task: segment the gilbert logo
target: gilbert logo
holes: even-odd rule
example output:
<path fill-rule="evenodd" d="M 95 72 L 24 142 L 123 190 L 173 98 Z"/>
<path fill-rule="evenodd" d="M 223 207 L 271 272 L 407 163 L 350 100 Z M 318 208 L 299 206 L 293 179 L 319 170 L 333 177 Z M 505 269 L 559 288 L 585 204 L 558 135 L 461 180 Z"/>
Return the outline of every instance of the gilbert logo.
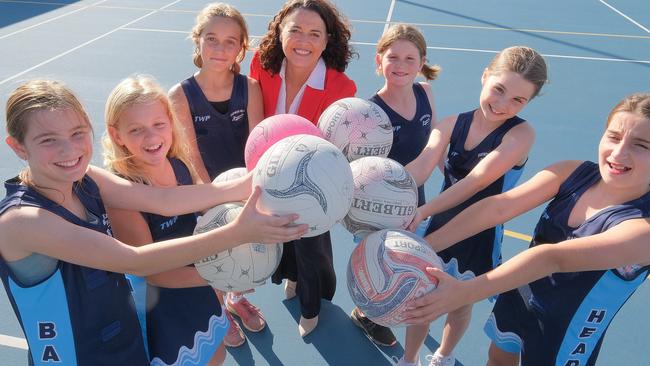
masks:
<path fill-rule="evenodd" d="M 210 120 L 211 116 L 212 115 L 206 115 L 204 116 L 194 116 L 194 122 L 206 122 Z"/>

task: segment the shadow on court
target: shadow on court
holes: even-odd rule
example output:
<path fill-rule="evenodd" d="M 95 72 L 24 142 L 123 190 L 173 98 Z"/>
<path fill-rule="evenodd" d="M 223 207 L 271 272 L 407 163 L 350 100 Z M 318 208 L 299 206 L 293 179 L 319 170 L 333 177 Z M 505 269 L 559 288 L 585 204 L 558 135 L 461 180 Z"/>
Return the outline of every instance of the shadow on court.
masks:
<path fill-rule="evenodd" d="M 0 3 L 0 28 L 8 26 L 46 13 L 52 11 L 57 10 L 71 4 L 78 2 L 73 0 L 65 1 L 63 0 L 57 3 L 28 3 L 30 4 L 22 3 Z"/>
<path fill-rule="evenodd" d="M 630 60 L 629 58 L 613 53 L 608 52 L 594 48 L 562 40 L 548 36 L 532 32 L 517 29 L 504 25 L 455 12 L 407 0 L 397 0 L 398 2 L 445 14 L 459 18 L 476 22 L 487 26 L 500 28 L 509 30 L 513 32 L 539 39 L 559 44 L 580 50 L 594 53 L 601 56 L 606 57 L 624 60 Z M 632 65 L 650 68 L 650 64 L 641 63 L 636 62 Z"/>

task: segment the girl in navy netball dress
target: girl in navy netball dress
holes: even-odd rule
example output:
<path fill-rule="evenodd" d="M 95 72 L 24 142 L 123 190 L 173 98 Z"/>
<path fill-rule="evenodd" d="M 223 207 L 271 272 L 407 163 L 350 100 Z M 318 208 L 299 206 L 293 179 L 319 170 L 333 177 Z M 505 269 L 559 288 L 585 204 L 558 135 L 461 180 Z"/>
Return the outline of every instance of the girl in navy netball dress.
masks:
<path fill-rule="evenodd" d="M 129 180 L 158 187 L 169 187 L 194 184 L 196 175 L 190 162 L 181 128 L 172 115 L 167 95 L 151 77 L 135 76 L 124 80 L 114 89 L 107 100 L 105 118 L 108 134 L 103 138 L 105 163 L 109 170 Z M 142 286 L 135 286 L 136 302 L 139 312 L 145 314 L 146 341 L 152 365 L 182 365 L 190 361 L 202 365 L 217 365 L 223 362 L 225 353 L 221 344 L 229 325 L 213 290 L 198 273 L 192 265 L 146 277 Z M 173 216 L 164 216 L 150 213 L 115 209 L 107 209 L 115 237 L 125 243 L 138 246 L 158 241 L 192 235 L 196 222 L 195 213 Z"/>
<path fill-rule="evenodd" d="M 427 233 L 440 227 L 469 205 L 485 197 L 506 191 L 513 187 L 521 174 L 534 140 L 534 131 L 532 125 L 517 115 L 539 92 L 547 78 L 546 65 L 541 55 L 531 48 L 517 46 L 504 49 L 494 57 L 481 76 L 482 88 L 477 109 L 446 118 L 435 124 L 423 153 L 406 167 L 418 184 L 423 184 L 447 152 L 444 162 L 444 185 L 441 193 L 419 208 L 415 219 L 410 228 L 414 229 L 422 218 L 432 215 Z M 438 253 L 445 262 L 456 260 L 460 272 L 470 271 L 477 275 L 484 273 L 500 263 L 503 226 L 490 228 Z M 455 361 L 452 352 L 466 330 L 471 317 L 471 304 L 449 314 L 446 321 L 440 346 L 434 355 L 430 365 L 453 365 Z M 425 328 L 411 339 L 411 343 L 419 349 L 426 336 Z M 407 338 L 407 351 L 406 356 L 410 355 L 410 346 Z"/>
<path fill-rule="evenodd" d="M 169 216 L 202 210 L 221 203 L 245 198 L 251 192 L 250 177 L 227 183 L 178 187 L 163 189 L 130 182 L 89 164 L 92 154 L 92 132 L 88 116 L 74 94 L 59 82 L 34 79 L 23 84 L 10 94 L 6 105 L 7 143 L 19 158 L 26 161 L 27 168 L 17 177 L 6 181 L 7 196 L 0 202 L 0 277 L 27 340 L 30 360 L 35 365 L 57 364 L 68 365 L 149 365 L 129 286 L 122 273 L 132 273 L 144 276 L 182 266 L 239 244 L 259 240 L 266 243 L 291 240 L 301 236 L 307 230 L 283 227 L 295 219 L 295 215 L 278 218 L 260 213 L 254 207 L 261 190 L 255 189 L 245 210 L 235 222 L 204 234 L 165 241 L 140 247 L 132 247 L 111 237 L 110 225 L 104 207 L 149 212 Z"/>
<path fill-rule="evenodd" d="M 586 161 L 564 161 L 551 165 L 526 182 L 506 193 L 486 198 L 466 209 L 447 224 L 426 238 L 434 248 L 443 249 L 471 235 L 508 220 L 550 200 L 536 227 L 530 248 L 482 276 L 460 283 L 436 270 L 428 269 L 439 281 L 438 289 L 412 304 L 411 322 L 431 321 L 443 313 L 502 292 L 484 329 L 492 339 L 488 365 L 518 365 L 520 354 L 522 366 L 540 365 L 582 366 L 595 364 L 604 335 L 615 314 L 647 277 L 650 270 L 650 126 L 650 94 L 636 94 L 626 98 L 613 108 L 607 120 L 606 129 L 600 141 L 597 163 Z"/>
<path fill-rule="evenodd" d="M 416 76 L 421 75 L 428 81 L 434 80 L 438 74 L 440 67 L 428 65 L 426 59 L 426 42 L 420 31 L 412 25 L 397 24 L 388 28 L 378 42 L 376 58 L 377 71 L 385 78 L 385 84 L 370 100 L 380 106 L 387 114 L 393 127 L 393 143 L 388 157 L 405 166 L 419 155 L 427 143 L 432 126 L 436 119 L 434 99 L 431 87 L 428 82 L 415 82 Z M 355 308 L 351 314 L 351 318 L 356 325 L 360 327 L 371 340 L 380 345 L 391 346 L 397 342 L 391 330 L 373 322 L 364 315 L 359 309 Z M 419 185 L 418 190 L 418 206 L 426 203 L 424 185 Z"/>
<path fill-rule="evenodd" d="M 239 73 L 241 64 L 249 45 L 247 26 L 243 17 L 232 5 L 217 3 L 206 6 L 198 15 L 190 36 L 195 43 L 194 64 L 200 69 L 192 76 L 171 88 L 170 93 L 174 111 L 187 132 L 192 161 L 201 179 L 205 182 L 213 180 L 219 174 L 232 168 L 244 166 L 244 146 L 250 130 L 263 119 L 263 111 L 261 91 L 257 81 Z M 228 293 L 224 299 L 231 325 L 225 340 L 226 346 L 239 346 L 245 342 L 244 334 L 230 313 L 237 315 L 248 330 L 255 332 L 261 331 L 266 324 L 261 312 L 240 294 Z"/>

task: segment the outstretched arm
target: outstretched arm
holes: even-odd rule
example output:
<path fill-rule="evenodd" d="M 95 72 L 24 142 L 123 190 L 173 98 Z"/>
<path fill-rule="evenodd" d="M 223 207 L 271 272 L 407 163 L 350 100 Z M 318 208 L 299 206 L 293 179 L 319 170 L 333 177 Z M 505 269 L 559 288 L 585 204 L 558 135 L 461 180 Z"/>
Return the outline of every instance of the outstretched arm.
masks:
<path fill-rule="evenodd" d="M 116 272 L 131 273 L 142 276 L 146 276 L 186 265 L 218 252 L 231 248 L 243 243 L 276 243 L 294 240 L 302 236 L 307 230 L 307 225 L 287 226 L 297 219 L 296 214 L 277 217 L 261 213 L 256 206 L 261 190 L 257 188 L 238 217 L 231 223 L 202 234 L 153 243 L 139 247 L 132 247 L 102 233 L 73 224 L 46 210 L 33 207 L 22 207 L 12 208 L 0 216 L 0 254 L 7 260 L 17 260 L 25 257 L 32 253 L 38 253 L 79 265 Z"/>
<path fill-rule="evenodd" d="M 160 188 L 131 182 L 98 167 L 90 166 L 87 174 L 96 182 L 100 189 L 102 199 L 106 207 L 153 213 L 169 216 L 202 211 L 222 203 L 241 201 L 250 195 L 252 183 L 250 174 L 227 182 L 211 183 L 195 185 L 186 185 L 169 188 Z"/>
<path fill-rule="evenodd" d="M 635 264 L 644 265 L 650 264 L 650 248 L 647 244 L 650 239 L 650 219 L 645 218 L 626 221 L 602 233 L 592 236 L 567 240 L 559 243 L 538 245 L 522 252 L 493 270 L 468 281 L 459 281 L 439 270 L 431 268 L 427 269 L 432 276 L 438 279 L 437 289 L 410 304 L 409 322 L 414 324 L 432 321 L 441 315 L 460 307 L 518 287 L 554 273 L 602 270 Z"/>
<path fill-rule="evenodd" d="M 416 182 L 417 186 L 423 185 L 430 176 L 438 163 L 441 159 L 450 141 L 452 131 L 456 120 L 456 116 L 452 116 L 444 119 L 434 124 L 428 140 L 427 144 L 418 157 L 405 166 L 406 170 L 412 175 Z"/>
<path fill-rule="evenodd" d="M 534 140 L 534 131 L 528 123 L 522 123 L 508 132 L 499 146 L 484 157 L 471 171 L 468 175 L 429 201 L 419 209 L 421 216 L 426 217 L 446 210 L 456 206 L 468 199 L 494 182 L 515 166 L 525 161 Z"/>
<path fill-rule="evenodd" d="M 551 165 L 538 173 L 529 180 L 514 188 L 498 195 L 488 197 L 472 205 L 464 210 L 438 230 L 426 236 L 426 239 L 435 251 L 441 251 L 458 242 L 489 228 L 505 222 L 521 214 L 530 210 L 551 199 L 558 191 L 560 186 L 581 162 L 578 161 L 566 161 Z"/>

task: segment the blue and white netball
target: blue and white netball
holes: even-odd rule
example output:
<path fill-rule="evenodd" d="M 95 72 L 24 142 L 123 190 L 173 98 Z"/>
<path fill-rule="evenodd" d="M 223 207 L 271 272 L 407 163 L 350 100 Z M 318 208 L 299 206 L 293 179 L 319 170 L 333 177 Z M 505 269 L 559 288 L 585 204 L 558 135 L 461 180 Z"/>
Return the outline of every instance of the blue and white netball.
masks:
<path fill-rule="evenodd" d="M 282 256 L 282 243 L 268 245 L 257 243 L 250 243 L 240 245 L 234 248 L 214 254 L 194 263 L 198 272 L 212 287 L 225 292 L 237 291 L 242 292 L 250 290 L 263 284 L 276 271 Z M 224 225 L 234 220 L 243 208 L 242 203 L 226 203 L 215 207 L 207 211 L 204 215 L 200 217 L 194 230 L 194 234 L 203 233 Z"/>
<path fill-rule="evenodd" d="M 392 145 L 393 135 L 392 125 L 386 113 L 376 103 L 360 98 L 351 97 L 338 100 L 325 109 L 319 118 L 318 125 L 323 134 L 324 138 L 332 143 L 340 149 L 350 162 L 365 156 L 379 156 L 386 157 L 390 151 Z"/>
<path fill-rule="evenodd" d="M 354 182 L 353 202 L 348 213 L 342 221 L 343 226 L 356 237 L 363 237 L 369 233 L 383 229 L 406 229 L 416 214 L 418 199 L 417 183 L 407 170 L 399 163 L 391 159 L 382 157 L 364 157 L 350 163 Z"/>
<path fill-rule="evenodd" d="M 348 264 L 347 275 L 347 284 L 350 295 L 355 305 L 369 318 L 376 323 L 387 327 L 404 326 L 406 304 L 410 301 L 418 298 L 434 290 L 437 284 L 428 277 L 425 268 L 430 267 L 443 268 L 442 261 L 423 239 L 408 231 L 387 229 L 372 233 L 362 240 L 352 253 Z"/>
<path fill-rule="evenodd" d="M 295 135 L 283 139 L 271 146 L 262 156 L 254 169 L 253 184 L 263 189 L 258 204 L 261 210 L 273 214 L 282 215 L 295 213 L 300 216 L 295 224 L 308 224 L 310 230 L 303 236 L 308 237 L 319 235 L 327 231 L 347 214 L 352 201 L 353 179 L 349 163 L 340 151 L 332 144 L 319 137 L 308 135 Z"/>

